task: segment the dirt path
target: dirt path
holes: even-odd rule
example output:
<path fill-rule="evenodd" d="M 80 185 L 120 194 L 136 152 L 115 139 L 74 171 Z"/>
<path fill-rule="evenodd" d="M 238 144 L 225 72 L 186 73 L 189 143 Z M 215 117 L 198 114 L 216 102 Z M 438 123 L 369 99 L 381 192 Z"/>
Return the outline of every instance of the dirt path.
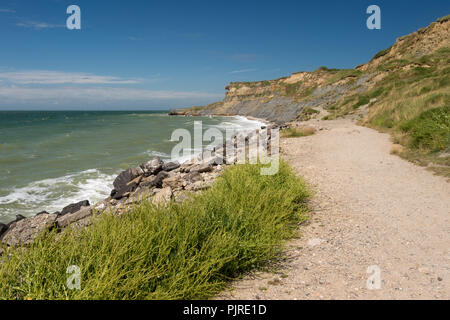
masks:
<path fill-rule="evenodd" d="M 450 299 L 450 184 L 444 179 L 389 153 L 391 145 L 389 136 L 355 124 L 348 120 L 315 122 L 324 129 L 312 136 L 286 139 L 281 142 L 282 151 L 295 169 L 316 190 L 312 202 L 313 215 L 309 225 L 300 227 L 301 238 L 289 242 L 289 259 L 280 273 L 259 273 L 248 276 L 232 284 L 232 289 L 221 294 L 218 299 Z M 369 265 L 380 269 L 381 289 L 369 290 L 366 282 L 373 272 L 367 273 Z M 377 286 L 376 280 L 372 288 Z"/>

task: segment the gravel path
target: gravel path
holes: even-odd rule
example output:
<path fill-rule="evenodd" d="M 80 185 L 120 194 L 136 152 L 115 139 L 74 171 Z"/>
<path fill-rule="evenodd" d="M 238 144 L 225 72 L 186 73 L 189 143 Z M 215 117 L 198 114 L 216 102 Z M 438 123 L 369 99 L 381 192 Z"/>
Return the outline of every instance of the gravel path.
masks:
<path fill-rule="evenodd" d="M 281 143 L 282 151 L 293 167 L 316 191 L 311 201 L 312 217 L 308 225 L 300 227 L 301 237 L 288 242 L 288 259 L 277 273 L 259 273 L 250 275 L 233 283 L 230 290 L 226 290 L 218 299 L 444 299 L 450 299 L 450 184 L 444 179 L 389 153 L 391 145 L 389 136 L 364 127 L 357 126 L 349 120 L 313 122 L 324 129 L 309 137 L 283 139 Z M 378 269 L 381 281 L 379 290 L 376 274 Z M 367 286 L 369 276 L 374 281 Z M 367 273 L 369 266 L 375 266 Z"/>

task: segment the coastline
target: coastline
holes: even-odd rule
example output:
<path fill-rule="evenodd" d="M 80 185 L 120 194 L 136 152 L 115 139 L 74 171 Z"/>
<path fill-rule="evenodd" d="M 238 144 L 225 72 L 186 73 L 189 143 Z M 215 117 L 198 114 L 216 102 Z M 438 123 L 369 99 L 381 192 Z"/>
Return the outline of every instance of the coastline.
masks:
<path fill-rule="evenodd" d="M 42 211 L 33 216 L 28 217 L 18 214 L 15 219 L 7 223 L 0 223 L 0 241 L 9 245 L 28 244 L 44 229 L 55 229 L 61 230 L 72 224 L 83 226 L 89 225 L 92 215 L 108 210 L 114 211 L 119 215 L 123 214 L 132 205 L 149 198 L 158 199 L 154 202 L 166 202 L 171 199 L 181 201 L 186 198 L 183 191 L 195 192 L 209 188 L 217 177 L 223 172 L 223 166 L 235 164 L 236 159 L 226 155 L 223 148 L 219 145 L 214 148 L 213 156 L 208 159 L 202 159 L 205 151 L 201 151 L 202 157 L 197 154 L 193 153 L 191 158 L 183 162 L 173 161 L 164 162 L 158 156 L 153 159 L 134 168 L 130 168 L 121 172 L 114 181 L 114 188 L 108 197 L 91 205 L 88 199 L 70 204 L 58 211 L 52 213 Z M 264 128 L 273 125 L 265 120 L 236 115 L 231 117 L 258 123 L 252 130 Z M 232 139 L 236 139 L 238 133 L 248 132 L 247 128 L 235 132 Z M 144 192 L 148 188 L 152 192 Z M 226 141 L 223 146 L 230 142 Z"/>
<path fill-rule="evenodd" d="M 36 120 L 25 135 L 13 128 L 8 136 L 16 139 L 5 137 L 0 142 L 0 201 L 0 223 L 9 223 L 18 214 L 28 217 L 42 211 L 54 212 L 59 211 L 68 204 L 88 199 L 92 204 L 108 196 L 115 178 L 121 171 L 158 156 L 165 161 L 178 161 L 182 163 L 189 160 L 199 152 L 201 148 L 187 149 L 187 154 L 171 157 L 171 151 L 175 145 L 179 143 L 176 139 L 172 140 L 171 135 L 176 128 L 186 129 L 193 135 L 193 118 L 169 117 L 166 113 L 142 113 L 132 111 L 128 112 L 94 112 L 90 113 L 58 112 L 33 113 L 28 117 Z M 201 120 L 204 132 L 209 128 L 218 128 L 223 134 L 227 130 L 242 130 L 257 127 L 259 123 L 240 117 L 204 117 L 195 118 L 196 121 Z M 14 113 L 3 117 L 3 122 L 10 120 L 19 121 Z M 54 132 L 47 134 L 48 128 L 54 128 Z M 106 123 L 112 123 L 109 129 L 105 128 Z M 88 124 L 76 125 L 81 120 Z M 118 130 L 123 132 L 116 138 Z M 209 144 L 206 139 L 204 145 Z"/>

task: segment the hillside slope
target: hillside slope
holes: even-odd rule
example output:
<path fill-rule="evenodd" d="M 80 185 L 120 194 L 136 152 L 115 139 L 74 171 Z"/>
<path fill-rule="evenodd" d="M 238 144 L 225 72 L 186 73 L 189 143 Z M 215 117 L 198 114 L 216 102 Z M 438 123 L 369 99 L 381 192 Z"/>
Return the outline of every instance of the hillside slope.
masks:
<path fill-rule="evenodd" d="M 232 82 L 226 88 L 226 96 L 224 100 L 204 107 L 197 107 L 177 111 L 173 114 L 203 115 L 240 115 L 261 118 L 280 124 L 301 120 L 306 120 L 319 114 L 329 120 L 341 117 L 350 117 L 359 120 L 363 124 L 392 134 L 395 142 L 405 147 L 396 151 L 407 158 L 425 165 L 432 163 L 436 171 L 449 175 L 450 155 L 450 14 L 413 33 L 399 38 L 394 45 L 377 53 L 369 62 L 352 69 L 332 69 L 321 67 L 312 72 L 300 72 L 279 79 L 253 82 Z"/>

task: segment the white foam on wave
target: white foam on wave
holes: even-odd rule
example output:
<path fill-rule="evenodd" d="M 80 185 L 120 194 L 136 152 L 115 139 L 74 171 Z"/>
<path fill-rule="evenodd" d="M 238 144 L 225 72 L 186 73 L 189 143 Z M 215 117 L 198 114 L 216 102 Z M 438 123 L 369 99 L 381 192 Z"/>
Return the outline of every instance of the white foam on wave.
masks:
<path fill-rule="evenodd" d="M 216 127 L 222 130 L 232 130 L 236 132 L 241 131 L 252 131 L 258 129 L 259 129 L 263 126 L 265 126 L 265 123 L 259 120 L 257 120 L 249 119 L 243 116 L 232 116 L 229 121 L 224 121 L 220 123 L 217 125 L 213 125 L 210 127 Z"/>
<path fill-rule="evenodd" d="M 45 210 L 49 212 L 58 211 L 69 204 L 84 200 L 88 200 L 93 203 L 102 199 L 109 195 L 115 175 L 110 175 L 103 173 L 96 169 L 92 169 L 56 178 L 43 180 L 32 182 L 23 187 L 15 188 L 8 194 L 0 198 L 0 207 L 7 206 L 1 210 L 7 215 L 11 215 L 19 213 L 26 216 L 34 214 L 41 210 Z"/>
<path fill-rule="evenodd" d="M 243 116 L 231 116 L 227 117 L 227 121 L 223 121 L 218 124 L 212 124 L 207 126 L 211 128 L 216 128 L 224 132 L 228 130 L 232 131 L 232 134 L 235 134 L 239 132 L 246 132 L 253 131 L 259 129 L 264 126 L 266 126 L 265 122 L 258 120 L 249 119 Z M 181 163 L 188 161 L 197 156 L 203 151 L 204 151 L 210 142 L 204 141 L 203 149 L 195 149 L 189 148 L 185 150 L 190 153 L 190 155 L 177 157 L 173 159 Z M 223 137 L 225 140 L 226 136 L 224 133 Z"/>
<path fill-rule="evenodd" d="M 156 156 L 161 158 L 166 159 L 170 158 L 170 155 L 166 153 L 153 150 L 147 150 L 146 154 L 147 154 L 151 157 L 156 157 Z"/>

